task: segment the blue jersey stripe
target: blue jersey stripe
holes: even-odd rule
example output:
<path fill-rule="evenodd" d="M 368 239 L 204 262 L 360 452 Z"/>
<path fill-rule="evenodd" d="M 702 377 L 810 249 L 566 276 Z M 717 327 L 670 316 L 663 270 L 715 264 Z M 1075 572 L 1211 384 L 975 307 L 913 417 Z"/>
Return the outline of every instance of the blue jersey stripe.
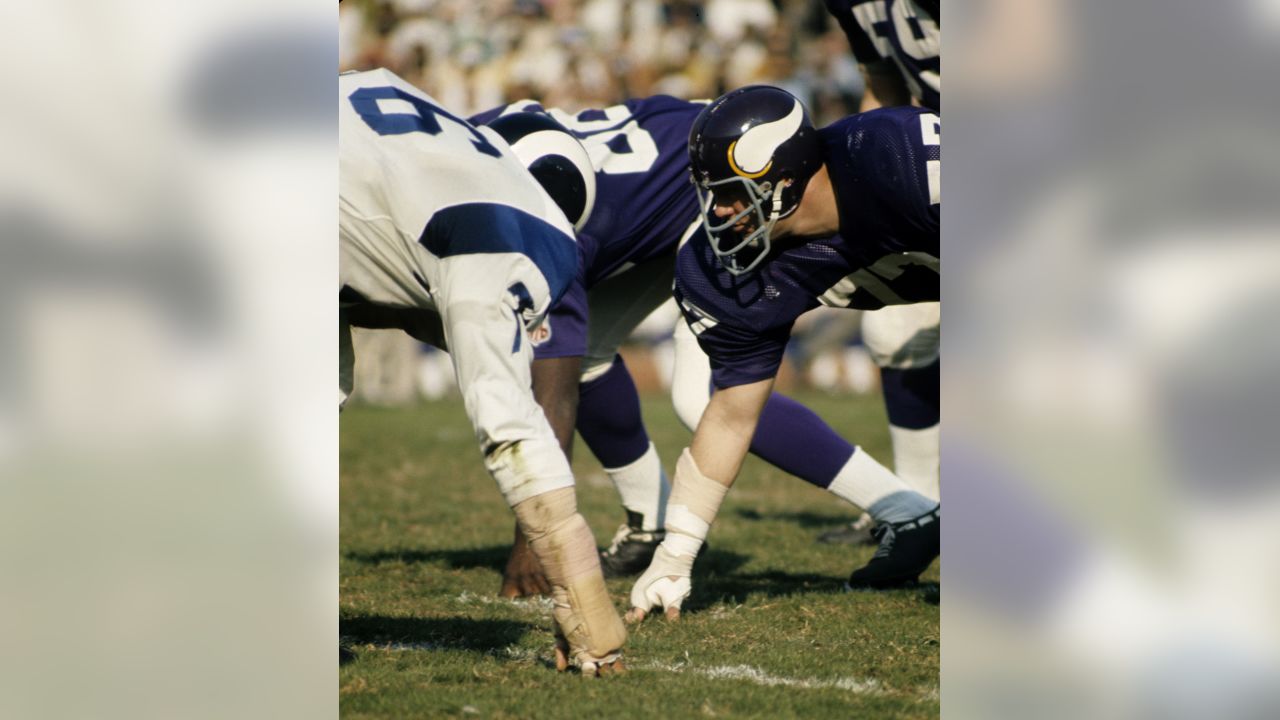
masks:
<path fill-rule="evenodd" d="M 562 297 L 576 273 L 578 256 L 574 239 L 545 221 L 511 206 L 494 203 L 468 203 L 441 209 L 432 217 L 418 242 L 440 258 L 466 254 L 495 253 L 520 253 L 529 258 L 540 270 L 549 286 L 553 305 Z"/>

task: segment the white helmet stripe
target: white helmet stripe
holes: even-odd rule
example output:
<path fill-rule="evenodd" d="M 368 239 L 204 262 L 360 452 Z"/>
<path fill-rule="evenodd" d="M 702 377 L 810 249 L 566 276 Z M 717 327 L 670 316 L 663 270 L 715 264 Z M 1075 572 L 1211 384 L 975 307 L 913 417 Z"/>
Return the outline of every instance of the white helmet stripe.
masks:
<path fill-rule="evenodd" d="M 745 132 L 733 147 L 733 160 L 742 171 L 749 174 L 762 171 L 769 162 L 779 146 L 795 134 L 802 124 L 804 112 L 800 103 L 796 102 L 788 115 L 781 119 L 754 127 Z"/>
<path fill-rule="evenodd" d="M 527 135 L 517 140 L 512 146 L 512 150 L 526 167 L 532 165 L 537 159 L 550 155 L 559 155 L 571 160 L 584 176 L 594 175 L 594 170 L 581 147 L 574 139 L 562 132 L 547 130 L 541 130 Z"/>
<path fill-rule="evenodd" d="M 585 150 L 580 143 L 567 133 L 553 130 L 540 130 L 521 137 L 511 147 L 516 156 L 527 168 L 531 166 L 540 158 L 552 155 L 562 156 L 572 162 L 581 174 L 586 195 L 583 215 L 574 222 L 575 230 L 581 230 L 589 218 L 594 206 L 596 190 L 595 171 Z"/>

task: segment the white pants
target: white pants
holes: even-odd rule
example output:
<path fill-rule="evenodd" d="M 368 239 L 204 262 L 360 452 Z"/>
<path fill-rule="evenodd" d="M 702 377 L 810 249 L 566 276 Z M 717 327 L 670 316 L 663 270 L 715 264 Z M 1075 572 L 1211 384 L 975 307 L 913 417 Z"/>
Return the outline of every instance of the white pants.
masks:
<path fill-rule="evenodd" d="M 904 369 L 927 366 L 938 360 L 940 339 L 940 304 L 936 302 L 889 306 L 879 310 L 864 313 L 862 319 L 862 334 L 863 340 L 876 365 L 883 368 Z"/>
<path fill-rule="evenodd" d="M 586 382 L 603 375 L 611 365 L 620 345 L 632 334 L 640 323 L 671 297 L 674 274 L 674 256 L 666 256 L 651 261 L 604 280 L 588 291 L 588 331 L 586 355 L 583 359 L 581 381 Z"/>

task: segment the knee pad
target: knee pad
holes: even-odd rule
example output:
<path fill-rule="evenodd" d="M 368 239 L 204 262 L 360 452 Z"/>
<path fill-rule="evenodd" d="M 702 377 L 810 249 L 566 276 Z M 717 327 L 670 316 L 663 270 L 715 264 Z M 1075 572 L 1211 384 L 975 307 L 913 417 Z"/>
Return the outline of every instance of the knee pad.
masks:
<path fill-rule="evenodd" d="M 535 496 L 516 505 L 513 509 L 535 555 L 541 563 L 552 586 L 555 621 L 574 654 L 585 654 L 592 659 L 606 657 L 618 651 L 626 640 L 626 631 L 606 589 L 593 536 L 585 520 L 577 511 L 573 488 L 562 488 Z"/>
<path fill-rule="evenodd" d="M 930 365 L 939 358 L 940 326 L 940 303 L 919 303 L 917 304 L 892 306 L 864 314 L 862 321 L 862 334 L 863 340 L 877 366 L 884 368 L 905 369 Z"/>
<path fill-rule="evenodd" d="M 608 372 L 613 366 L 615 359 L 615 355 L 611 355 L 607 358 L 599 357 L 584 357 L 580 374 L 579 383 L 587 383 L 600 378 Z"/>
<path fill-rule="evenodd" d="M 710 394 L 709 388 L 690 387 L 689 385 L 673 382 L 672 391 L 672 400 L 674 409 L 680 422 L 691 432 L 696 430 L 702 415 L 709 402 Z"/>

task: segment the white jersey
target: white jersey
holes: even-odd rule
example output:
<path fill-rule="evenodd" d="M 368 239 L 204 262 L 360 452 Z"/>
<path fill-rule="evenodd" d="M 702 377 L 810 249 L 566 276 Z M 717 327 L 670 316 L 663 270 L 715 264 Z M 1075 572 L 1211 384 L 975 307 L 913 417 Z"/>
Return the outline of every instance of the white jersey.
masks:
<path fill-rule="evenodd" d="M 488 467 L 510 504 L 573 483 L 569 466 L 531 389 L 532 348 L 527 335 L 565 291 L 576 272 L 578 255 L 572 228 L 563 214 L 495 132 L 476 128 L 446 111 L 427 95 L 385 69 L 339 76 L 339 185 L 340 304 L 367 303 L 437 312 L 443 336 L 438 344 L 450 351 L 464 401 Z M 348 326 L 341 326 L 340 402 L 350 392 L 351 356 Z"/>
<path fill-rule="evenodd" d="M 436 301 L 430 289 L 438 284 L 440 252 L 429 248 L 425 234 L 430 224 L 474 220 L 464 209 L 482 206 L 513 209 L 556 230 L 573 243 L 572 226 L 497 134 L 486 128 L 478 129 L 444 110 L 435 100 L 386 69 L 340 75 L 339 82 L 339 173 L 340 285 L 359 292 L 367 301 L 392 306 L 434 309 Z M 460 241 L 486 245 L 482 248 L 452 248 L 458 252 L 520 252 L 517 237 L 492 236 Z M 451 216 L 435 218 L 444 210 Z"/>

